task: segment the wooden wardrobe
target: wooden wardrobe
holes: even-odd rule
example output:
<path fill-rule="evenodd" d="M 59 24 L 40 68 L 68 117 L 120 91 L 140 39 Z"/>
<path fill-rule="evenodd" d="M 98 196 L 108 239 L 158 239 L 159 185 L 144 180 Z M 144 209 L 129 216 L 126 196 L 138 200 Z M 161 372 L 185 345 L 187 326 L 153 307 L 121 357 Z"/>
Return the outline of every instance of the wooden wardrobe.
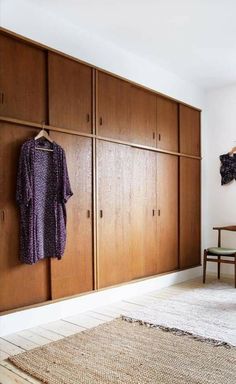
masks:
<path fill-rule="evenodd" d="M 1 32 L 0 37 L 0 234 L 0 312 L 6 311 L 103 288 L 154 275 L 196 266 L 200 264 L 200 115 L 200 110 L 164 96 L 63 54 L 9 33 Z M 74 194 L 67 204 L 67 239 L 66 248 L 62 261 L 52 258 L 43 260 L 34 265 L 27 265 L 19 263 L 19 213 L 15 198 L 17 169 L 20 147 L 27 138 L 34 137 L 41 128 L 44 121 L 51 137 L 65 149 L 70 180 Z"/>

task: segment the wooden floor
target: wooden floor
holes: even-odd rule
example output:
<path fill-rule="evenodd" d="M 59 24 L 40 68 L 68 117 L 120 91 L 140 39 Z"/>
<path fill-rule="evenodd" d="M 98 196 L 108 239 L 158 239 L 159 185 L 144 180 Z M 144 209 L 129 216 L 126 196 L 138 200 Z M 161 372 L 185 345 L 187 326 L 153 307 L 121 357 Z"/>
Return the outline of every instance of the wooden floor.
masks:
<path fill-rule="evenodd" d="M 100 307 L 95 310 L 69 317 L 53 322 L 12 334 L 0 338 L 0 384 L 19 383 L 19 384 L 32 383 L 39 383 L 41 382 L 24 373 L 18 369 L 7 360 L 9 356 L 20 353 L 65 337 L 73 334 L 96 326 L 100 324 L 111 320 L 131 309 L 141 306 L 148 306 L 150 299 L 164 297 L 175 296 L 185 291 L 202 286 L 201 279 L 198 278 L 190 281 L 152 292 L 141 296 L 126 300 L 123 300 L 112 305 Z"/>

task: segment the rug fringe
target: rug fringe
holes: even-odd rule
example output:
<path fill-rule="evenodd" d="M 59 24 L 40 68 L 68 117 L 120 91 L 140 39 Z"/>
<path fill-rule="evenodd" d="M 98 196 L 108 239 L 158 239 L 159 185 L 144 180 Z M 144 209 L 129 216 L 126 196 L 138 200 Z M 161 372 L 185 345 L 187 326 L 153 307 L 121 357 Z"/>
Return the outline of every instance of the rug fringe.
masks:
<path fill-rule="evenodd" d="M 190 338 L 201 342 L 205 342 L 212 345 L 216 347 L 224 347 L 228 349 L 235 348 L 234 346 L 227 342 L 221 341 L 214 339 L 210 338 L 206 338 L 202 336 L 196 335 L 187 331 L 182 330 L 177 328 L 173 328 L 161 325 L 151 323 L 151 322 L 133 318 L 128 316 L 122 315 L 121 314 L 121 319 L 130 323 L 138 323 L 139 325 L 143 325 L 147 327 L 153 328 L 157 328 L 165 332 L 170 332 L 178 336 L 186 336 Z"/>

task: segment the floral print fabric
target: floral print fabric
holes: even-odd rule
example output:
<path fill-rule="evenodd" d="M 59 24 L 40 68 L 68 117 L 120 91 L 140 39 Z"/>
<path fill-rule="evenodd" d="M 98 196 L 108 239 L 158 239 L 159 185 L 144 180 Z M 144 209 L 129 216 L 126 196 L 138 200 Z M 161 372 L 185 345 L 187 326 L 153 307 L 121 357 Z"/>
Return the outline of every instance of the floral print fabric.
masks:
<path fill-rule="evenodd" d="M 221 185 L 227 184 L 228 183 L 235 179 L 236 179 L 236 154 L 232 155 L 232 156 L 228 154 L 224 154 L 220 156 L 221 165 L 220 169 L 221 179 Z"/>
<path fill-rule="evenodd" d="M 68 174 L 65 153 L 63 149 L 55 142 L 51 143 L 43 138 L 36 141 L 32 138 L 25 142 L 22 146 L 19 161 L 16 198 L 20 208 L 20 258 L 22 262 L 29 264 L 33 264 L 44 258 L 53 257 L 60 259 L 64 252 L 66 240 L 66 211 L 65 204 L 72 194 Z M 54 149 L 51 151 L 38 150 L 35 146 L 47 149 Z"/>

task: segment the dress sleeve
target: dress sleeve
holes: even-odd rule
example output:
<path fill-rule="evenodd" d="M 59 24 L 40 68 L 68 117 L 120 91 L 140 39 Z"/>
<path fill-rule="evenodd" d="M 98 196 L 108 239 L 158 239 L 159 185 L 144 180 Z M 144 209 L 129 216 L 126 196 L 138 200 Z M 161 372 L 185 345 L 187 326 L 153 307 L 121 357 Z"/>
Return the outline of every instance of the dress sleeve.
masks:
<path fill-rule="evenodd" d="M 72 190 L 71 189 L 68 172 L 66 158 L 64 150 L 63 149 L 62 156 L 62 199 L 65 204 L 68 200 L 73 194 Z"/>
<path fill-rule="evenodd" d="M 27 155 L 27 151 L 25 145 L 23 144 L 21 148 L 18 166 L 17 178 L 16 193 L 16 200 L 19 205 L 23 204 L 27 206 L 32 197 L 32 190 L 30 180 L 30 172 L 28 159 Z"/>
<path fill-rule="evenodd" d="M 232 160 L 229 155 L 230 154 L 224 154 L 219 156 L 221 163 L 220 167 L 221 181 L 221 185 L 223 185 L 227 184 L 233 180 L 234 178 L 233 173 Z"/>

